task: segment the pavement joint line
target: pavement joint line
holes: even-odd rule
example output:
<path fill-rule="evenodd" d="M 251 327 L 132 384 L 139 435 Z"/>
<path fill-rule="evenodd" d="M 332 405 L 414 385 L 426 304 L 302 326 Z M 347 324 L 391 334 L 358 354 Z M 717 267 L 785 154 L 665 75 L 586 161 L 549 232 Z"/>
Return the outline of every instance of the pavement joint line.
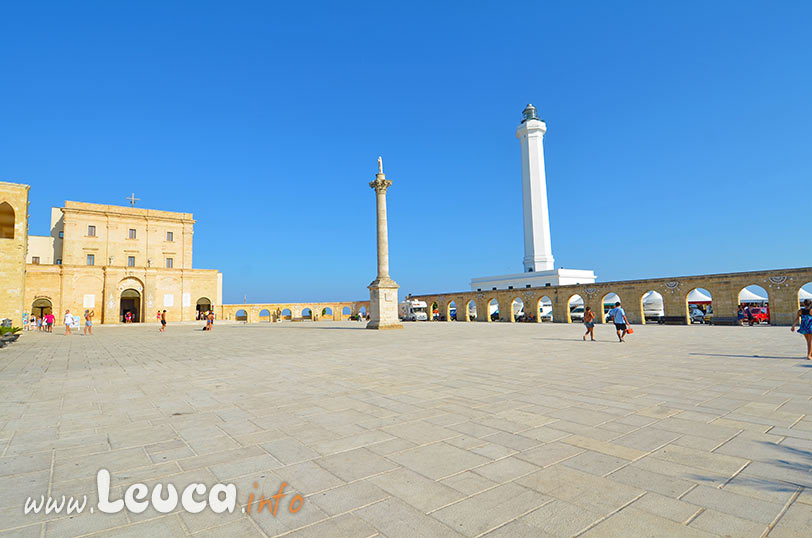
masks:
<path fill-rule="evenodd" d="M 761 536 L 761 538 L 766 538 L 777 524 L 793 503 L 797 500 L 804 488 L 802 487 L 798 487 L 792 496 L 787 501 L 775 518 L 767 527 L 764 532 Z"/>
<path fill-rule="evenodd" d="M 583 529 L 572 535 L 572 538 L 576 538 L 584 534 L 604 521 L 608 519 L 614 515 L 618 513 L 638 500 L 647 494 L 649 492 L 645 491 L 638 495 L 618 508 L 607 514 L 606 514 Z"/>
<path fill-rule="evenodd" d="M 681 500 L 689 493 L 700 485 L 698 483 L 694 483 L 684 492 L 678 496 L 677 495 L 677 500 Z"/>
<path fill-rule="evenodd" d="M 489 529 L 475 536 L 474 538 L 479 538 L 512 522 L 517 520 L 522 517 L 548 504 L 552 503 L 554 500 L 552 498 L 544 502 L 523 513 L 516 516 L 508 521 Z"/>
<path fill-rule="evenodd" d="M 744 464 L 727 479 L 721 485 L 717 486 L 717 489 L 722 489 L 727 485 L 747 467 L 753 460 L 749 460 Z"/>
<path fill-rule="evenodd" d="M 806 417 L 806 414 L 801 414 L 801 416 L 790 425 L 788 429 L 790 429 L 792 428 L 802 420 Z"/>
<path fill-rule="evenodd" d="M 743 433 L 746 430 L 739 430 L 738 432 L 734 434 L 729 438 L 723 441 L 717 445 L 712 448 L 709 452 L 711 453 L 715 453 L 715 451 L 734 439 Z"/>
<path fill-rule="evenodd" d="M 703 507 L 699 507 L 697 511 L 686 519 L 682 524 L 686 526 L 690 525 L 698 516 L 705 512 L 705 508 Z"/>

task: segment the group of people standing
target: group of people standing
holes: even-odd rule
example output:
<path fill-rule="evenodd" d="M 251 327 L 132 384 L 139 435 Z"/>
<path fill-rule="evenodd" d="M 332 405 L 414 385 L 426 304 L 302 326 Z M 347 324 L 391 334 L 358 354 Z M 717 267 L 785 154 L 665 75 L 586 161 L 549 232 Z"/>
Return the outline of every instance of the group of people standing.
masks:
<path fill-rule="evenodd" d="M 50 312 L 47 313 L 40 316 L 24 316 L 23 321 L 24 329 L 28 331 L 35 330 L 45 332 L 52 332 L 52 329 L 55 322 L 55 316 Z"/>

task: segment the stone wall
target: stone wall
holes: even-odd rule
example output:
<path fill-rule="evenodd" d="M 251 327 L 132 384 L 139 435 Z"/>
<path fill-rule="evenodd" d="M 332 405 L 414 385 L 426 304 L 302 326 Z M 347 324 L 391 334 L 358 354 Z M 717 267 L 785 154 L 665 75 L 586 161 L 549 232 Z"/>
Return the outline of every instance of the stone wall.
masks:
<path fill-rule="evenodd" d="M 58 265 L 28 265 L 25 299 L 25 310 L 30 311 L 34 300 L 45 299 L 50 302 L 59 324 L 62 320 L 65 310 L 70 310 L 72 314 L 81 315 L 87 308 L 95 311 L 95 321 L 107 324 L 121 323 L 121 294 L 127 290 L 134 290 L 141 294 L 137 304 L 142 322 L 157 323 L 156 311 L 166 309 L 168 321 L 190 321 L 195 319 L 197 301 L 205 296 L 216 309 L 218 274 L 217 270 L 109 267 Z M 184 295 L 187 300 L 184 305 Z"/>
<path fill-rule="evenodd" d="M 469 321 L 467 305 L 472 301 L 476 305 L 477 321 L 491 321 L 488 312 L 488 304 L 493 300 L 498 301 L 500 321 L 514 322 L 512 303 L 518 298 L 522 300 L 528 312 L 538 312 L 539 301 L 546 296 L 553 304 L 553 322 L 571 323 L 569 304 L 571 297 L 578 295 L 597 313 L 603 312 L 603 298 L 611 292 L 618 295 L 631 323 L 645 323 L 643 312 L 643 296 L 650 290 L 662 294 L 666 322 L 690 324 L 687 295 L 696 288 L 704 288 L 712 294 L 713 323 L 735 323 L 740 290 L 751 285 L 759 285 L 767 291 L 771 317 L 770 323 L 774 325 L 790 325 L 799 307 L 798 295 L 802 286 L 812 282 L 812 267 L 802 268 L 676 277 L 535 288 L 483 291 L 471 291 L 411 296 L 432 305 L 436 301 L 442 315 L 448 320 L 451 304 L 457 308 L 457 321 Z M 604 316 L 598 314 L 598 322 L 605 322 Z"/>
<path fill-rule="evenodd" d="M 21 326 L 24 309 L 23 305 L 25 285 L 25 260 L 27 244 L 28 222 L 28 206 L 29 186 L 20 184 L 0 182 L 0 215 L 2 231 L 0 235 L 0 319 L 11 318 L 13 326 Z"/>
<path fill-rule="evenodd" d="M 357 315 L 364 308 L 365 312 L 369 312 L 370 305 L 369 301 L 354 301 L 352 302 L 275 303 L 245 304 L 236 304 L 222 305 L 215 309 L 216 315 L 219 319 L 232 320 L 237 320 L 239 311 L 245 311 L 245 321 L 249 323 L 260 322 L 272 322 L 290 319 L 295 320 L 302 320 L 305 309 L 309 309 L 313 314 L 310 319 L 314 321 L 323 321 L 330 320 L 337 321 L 349 319 L 351 315 Z M 325 316 L 322 312 L 325 308 L 330 310 Z M 349 314 L 344 312 L 345 307 L 349 309 Z M 290 316 L 283 311 L 290 310 Z"/>

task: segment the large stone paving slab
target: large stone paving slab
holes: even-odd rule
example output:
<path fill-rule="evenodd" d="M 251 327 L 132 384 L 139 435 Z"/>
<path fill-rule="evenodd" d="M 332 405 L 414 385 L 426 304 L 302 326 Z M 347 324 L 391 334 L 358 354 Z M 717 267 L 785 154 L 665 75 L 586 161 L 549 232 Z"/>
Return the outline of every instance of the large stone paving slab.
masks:
<path fill-rule="evenodd" d="M 28 333 L 0 354 L 0 536 L 150 536 L 477 537 L 810 536 L 812 506 L 812 363 L 802 360 L 803 341 L 783 327 L 641 327 L 623 345 L 614 342 L 611 327 L 597 327 L 598 342 L 581 342 L 581 326 L 492 323 L 408 323 L 403 331 L 378 333 L 354 323 L 219 324 L 211 335 L 192 325 L 173 325 L 162 335 L 153 326 L 97 327 L 94 337 Z M 181 505 L 165 514 L 150 505 L 144 512 L 89 513 L 98 503 L 95 475 L 101 467 L 111 472 L 110 500 L 117 500 L 134 483 L 182 489 L 191 484 L 231 483 L 238 489 L 234 513 L 188 512 Z M 23 514 L 26 498 L 88 496 L 84 514 Z"/>

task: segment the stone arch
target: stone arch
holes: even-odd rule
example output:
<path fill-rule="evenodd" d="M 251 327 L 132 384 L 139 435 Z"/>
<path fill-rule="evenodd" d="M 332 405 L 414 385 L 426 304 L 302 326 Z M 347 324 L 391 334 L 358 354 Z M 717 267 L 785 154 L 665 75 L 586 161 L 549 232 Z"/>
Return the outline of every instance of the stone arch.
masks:
<path fill-rule="evenodd" d="M 620 302 L 622 307 L 622 301 L 620 295 L 613 291 L 610 291 L 603 295 L 600 304 L 601 310 L 600 314 L 595 313 L 597 317 L 599 317 L 601 322 L 606 323 L 611 322 L 611 320 L 607 320 L 606 316 L 611 308 L 614 308 L 616 303 Z"/>
<path fill-rule="evenodd" d="M 746 320 L 749 320 L 747 314 L 748 310 L 752 316 L 754 324 L 759 324 L 763 322 L 770 323 L 769 293 L 766 289 L 759 285 L 755 284 L 750 284 L 740 289 L 737 298 L 737 304 L 747 310 L 743 310 Z"/>
<path fill-rule="evenodd" d="M 490 322 L 499 319 L 500 313 L 500 307 L 498 299 L 494 297 L 487 301 L 488 308 L 487 317 L 487 321 Z"/>
<path fill-rule="evenodd" d="M 643 312 L 642 323 L 659 323 L 665 316 L 665 304 L 663 295 L 659 292 L 655 290 L 648 290 L 640 298 L 640 304 L 641 312 Z"/>
<path fill-rule="evenodd" d="M 537 311 L 537 321 L 539 322 L 548 321 L 552 322 L 554 318 L 553 317 L 553 302 L 551 297 L 545 295 L 537 299 L 536 305 L 537 303 L 536 313 Z"/>
<path fill-rule="evenodd" d="M 351 308 L 348 306 L 344 306 L 342 309 L 342 318 L 347 318 L 352 315 Z"/>
<path fill-rule="evenodd" d="M 456 320 L 460 320 L 460 311 L 457 306 L 456 301 L 450 300 L 446 303 L 445 312 L 445 320 L 448 321 Z M 464 316 L 462 320 L 464 321 Z"/>
<path fill-rule="evenodd" d="M 304 307 L 301 312 L 301 318 L 304 319 L 309 319 L 313 320 L 314 316 L 313 313 L 313 309 L 309 307 Z"/>
<path fill-rule="evenodd" d="M 264 308 L 259 311 L 258 318 L 260 322 L 264 321 L 271 322 L 272 320 L 272 316 L 270 311 L 268 308 Z"/>
<path fill-rule="evenodd" d="M 288 320 L 288 321 L 292 319 L 292 312 L 290 308 L 285 308 L 281 310 L 280 315 L 280 320 Z"/>
<path fill-rule="evenodd" d="M 585 302 L 582 296 L 576 293 L 570 296 L 567 301 L 566 315 L 565 319 L 566 323 L 578 322 L 582 322 L 584 313 Z"/>
<path fill-rule="evenodd" d="M 812 301 L 812 282 L 808 282 L 800 287 L 797 295 L 799 308 L 803 305 L 804 300 L 808 300 Z"/>
<path fill-rule="evenodd" d="M 31 311 L 32 316 L 39 318 L 45 315 L 53 312 L 53 303 L 49 298 L 45 297 L 39 297 L 34 300 L 32 304 Z"/>
<path fill-rule="evenodd" d="M 508 319 L 512 322 L 521 321 L 528 315 L 522 298 L 517 296 L 512 299 L 511 303 L 511 307 Z"/>
<path fill-rule="evenodd" d="M 246 309 L 240 309 L 236 311 L 235 315 L 235 319 L 236 321 L 240 321 L 247 322 L 248 318 L 248 314 Z"/>
<path fill-rule="evenodd" d="M 465 308 L 466 315 L 469 321 L 478 319 L 477 305 L 475 300 L 471 298 L 466 304 L 466 310 Z"/>
<path fill-rule="evenodd" d="M 713 294 L 708 290 L 701 287 L 695 287 L 688 292 L 685 297 L 685 311 L 686 319 L 689 324 L 696 323 L 705 324 L 708 319 L 712 319 L 713 311 Z"/>
<path fill-rule="evenodd" d="M 329 307 L 324 307 L 321 312 L 321 316 L 322 318 L 326 318 L 329 316 L 331 319 L 333 315 L 333 310 L 332 308 L 328 306 Z"/>
<path fill-rule="evenodd" d="M 5 202 L 0 203 L 0 239 L 14 239 L 16 219 L 15 212 L 10 203 L 3 201 Z"/>
<path fill-rule="evenodd" d="M 435 321 L 435 311 L 438 319 L 440 315 L 440 305 L 436 300 L 432 300 L 428 302 L 429 307 L 428 308 L 427 317 L 428 321 Z"/>
<path fill-rule="evenodd" d="M 196 309 L 195 307 L 197 317 L 199 318 L 205 314 L 205 312 L 212 310 L 212 304 L 210 299 L 206 297 L 200 297 L 196 302 Z"/>

